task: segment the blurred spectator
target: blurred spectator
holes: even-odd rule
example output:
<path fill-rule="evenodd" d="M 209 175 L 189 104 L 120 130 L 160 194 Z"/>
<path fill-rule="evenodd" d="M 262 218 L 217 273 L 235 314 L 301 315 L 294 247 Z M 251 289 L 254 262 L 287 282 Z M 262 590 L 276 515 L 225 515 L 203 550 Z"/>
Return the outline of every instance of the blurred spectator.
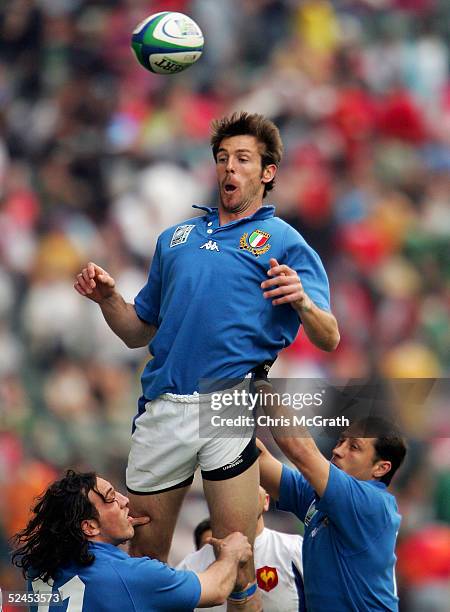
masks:
<path fill-rule="evenodd" d="M 450 205 L 450 159 L 449 4 L 440 0 L 303 0 L 252 0 L 220 2 L 199 0 L 11 0 L 0 7 L 0 487 L 0 583 L 19 587 L 7 561 L 6 537 L 23 522 L 32 497 L 63 467 L 94 468 L 121 485 L 140 370 L 147 352 L 129 350 L 98 321 L 98 309 L 79 299 L 71 284 L 80 263 L 93 258 L 112 272 L 130 302 L 145 282 L 156 239 L 162 229 L 190 215 L 192 204 L 215 202 L 216 189 L 208 138 L 210 119 L 234 109 L 263 112 L 279 124 L 286 149 L 273 198 L 280 215 L 297 228 L 322 256 L 330 278 L 334 311 L 339 321 L 342 339 L 338 351 L 329 356 L 314 349 L 303 333 L 280 358 L 273 369 L 277 376 L 329 376 L 358 379 L 381 374 L 394 377 L 447 377 L 450 370 Z M 398 493 L 403 505 L 405 548 L 421 522 L 450 524 L 448 446 L 448 399 L 435 402 L 426 416 L 408 402 L 399 403 L 417 458 Z M 189 71 L 169 78 L 151 74 L 137 64 L 128 45 L 131 31 L 150 11 L 179 10 L 191 14 L 204 30 L 206 42 L 203 58 Z M 444 610 L 432 601 L 443 601 L 440 584 L 411 589 L 403 610 Z M 182 518 L 174 559 L 185 557 L 191 526 L 202 517 Z M 16 499 L 17 482 L 29 481 L 25 499 Z M 199 511 L 200 493 L 194 487 L 189 508 Z M 410 586 L 408 568 L 402 579 Z"/>

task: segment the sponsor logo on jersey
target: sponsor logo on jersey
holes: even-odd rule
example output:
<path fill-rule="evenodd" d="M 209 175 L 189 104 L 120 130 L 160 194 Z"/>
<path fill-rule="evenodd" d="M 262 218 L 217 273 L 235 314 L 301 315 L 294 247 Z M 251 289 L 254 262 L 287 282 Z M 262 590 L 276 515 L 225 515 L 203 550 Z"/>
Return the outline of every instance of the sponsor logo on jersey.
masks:
<path fill-rule="evenodd" d="M 258 587 L 264 591 L 269 592 L 278 585 L 278 575 L 276 567 L 264 566 L 257 569 L 256 574 Z"/>
<path fill-rule="evenodd" d="M 268 242 L 270 234 L 261 230 L 256 229 L 249 235 L 247 232 L 242 235 L 240 239 L 240 249 L 246 250 L 250 252 L 257 257 L 265 253 L 269 250 L 271 246 Z"/>
<path fill-rule="evenodd" d="M 183 225 L 177 227 L 174 232 L 172 236 L 170 244 L 170 248 L 182 244 L 186 242 L 188 238 L 190 233 L 195 226 L 193 225 Z"/>
<path fill-rule="evenodd" d="M 212 251 L 219 251 L 219 248 L 216 242 L 211 240 L 210 240 L 204 244 L 200 247 L 200 249 L 204 249 Z"/>

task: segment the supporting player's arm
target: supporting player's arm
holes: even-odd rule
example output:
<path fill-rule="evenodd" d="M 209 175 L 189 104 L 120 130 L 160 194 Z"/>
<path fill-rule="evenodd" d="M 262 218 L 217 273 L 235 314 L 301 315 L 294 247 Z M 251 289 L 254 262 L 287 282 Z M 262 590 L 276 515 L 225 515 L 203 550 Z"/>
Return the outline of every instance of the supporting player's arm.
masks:
<path fill-rule="evenodd" d="M 260 452 L 259 458 L 260 480 L 261 484 L 266 490 L 270 497 L 276 501 L 278 500 L 282 470 L 282 463 L 275 458 L 268 450 L 258 437 L 256 440 L 256 444 Z"/>
<path fill-rule="evenodd" d="M 90 261 L 85 268 L 78 274 L 74 287 L 80 294 L 98 303 L 107 324 L 118 337 L 130 348 L 134 348 L 146 346 L 156 332 L 156 327 L 145 322 L 139 318 L 133 305 L 125 302 L 124 298 L 115 290 L 115 281 L 104 269 Z"/>
<path fill-rule="evenodd" d="M 271 299 L 274 306 L 290 303 L 301 319 L 305 332 L 312 343 L 322 350 L 331 351 L 336 349 L 340 341 L 340 337 L 336 319 L 331 313 L 318 308 L 305 292 L 300 279 L 296 271 L 286 265 L 281 265 L 273 257 L 270 261 L 270 269 L 267 274 L 272 278 L 261 283 L 265 299 Z"/>
<path fill-rule="evenodd" d="M 297 428 L 305 430 L 293 436 L 277 435 L 275 426 L 272 431 L 275 440 L 282 451 L 308 481 L 320 497 L 324 494 L 328 482 L 330 466 L 329 461 L 323 456 L 306 428 Z"/>
<path fill-rule="evenodd" d="M 252 555 L 252 549 L 247 537 L 240 533 L 235 532 L 220 540 L 211 537 L 209 541 L 214 547 L 216 551 L 217 560 L 209 566 L 207 570 L 197 574 L 201 584 L 201 596 L 197 607 L 208 607 L 223 604 L 230 594 L 235 584 L 239 565 L 248 561 Z"/>
<path fill-rule="evenodd" d="M 328 482 L 330 466 L 329 461 L 323 456 L 306 427 L 290 425 L 290 427 L 273 425 L 270 429 L 277 444 L 282 451 L 308 481 L 320 497 L 325 491 Z M 281 477 L 282 464 L 275 459 L 267 450 L 260 441 L 258 447 L 263 451 L 260 461 L 261 482 L 271 496 L 278 499 L 279 484 Z M 292 415 L 284 405 L 275 405 L 272 400 L 273 396 L 273 389 L 269 381 L 259 381 L 258 390 L 261 397 L 261 402 L 267 415 L 273 418 L 272 423 L 282 423 L 291 419 Z M 272 493 L 269 487 L 275 482 L 278 477 L 278 489 L 276 498 Z M 269 393 L 270 401 L 264 399 L 266 393 Z M 279 467 L 275 468 L 278 462 Z"/>

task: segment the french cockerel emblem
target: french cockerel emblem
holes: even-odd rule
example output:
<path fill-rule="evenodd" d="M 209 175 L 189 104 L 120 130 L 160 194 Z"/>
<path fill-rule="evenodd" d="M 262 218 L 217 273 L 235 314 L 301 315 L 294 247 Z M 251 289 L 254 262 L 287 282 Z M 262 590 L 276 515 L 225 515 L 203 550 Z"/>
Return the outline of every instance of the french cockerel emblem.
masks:
<path fill-rule="evenodd" d="M 268 566 L 264 566 L 257 569 L 256 574 L 258 587 L 264 591 L 268 592 L 277 586 L 278 582 L 278 576 L 277 569 L 273 567 Z"/>

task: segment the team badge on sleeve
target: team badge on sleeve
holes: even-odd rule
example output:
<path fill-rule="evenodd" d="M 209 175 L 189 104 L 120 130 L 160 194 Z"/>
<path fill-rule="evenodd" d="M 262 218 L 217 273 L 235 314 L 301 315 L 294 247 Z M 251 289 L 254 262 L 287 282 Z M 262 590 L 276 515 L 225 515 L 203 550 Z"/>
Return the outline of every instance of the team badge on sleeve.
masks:
<path fill-rule="evenodd" d="M 264 591 L 269 592 L 278 585 L 278 576 L 277 569 L 273 567 L 268 566 L 264 566 L 257 569 L 256 574 L 258 587 Z"/>
<path fill-rule="evenodd" d="M 265 253 L 269 250 L 271 246 L 268 242 L 270 234 L 261 230 L 256 229 L 249 235 L 247 232 L 242 235 L 240 239 L 240 249 L 247 250 L 257 257 Z"/>
<path fill-rule="evenodd" d="M 186 242 L 188 238 L 190 233 L 195 226 L 193 225 L 183 225 L 177 227 L 172 237 L 170 244 L 170 248 L 182 244 Z"/>

